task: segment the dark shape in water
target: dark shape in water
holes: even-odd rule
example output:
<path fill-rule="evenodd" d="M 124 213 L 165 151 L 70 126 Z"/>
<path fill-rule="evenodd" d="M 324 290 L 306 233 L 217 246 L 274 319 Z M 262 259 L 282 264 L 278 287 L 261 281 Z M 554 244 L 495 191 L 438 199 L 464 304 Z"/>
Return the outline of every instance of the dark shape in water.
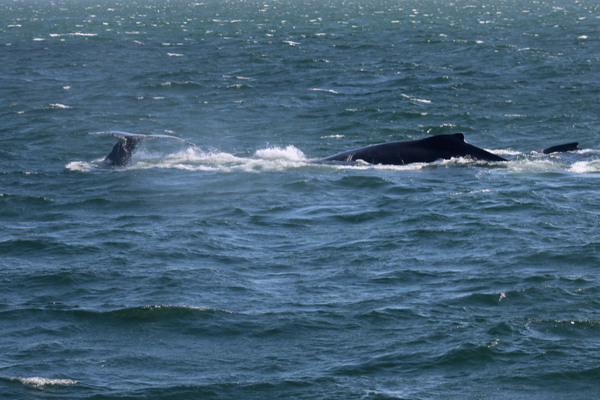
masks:
<path fill-rule="evenodd" d="M 345 152 L 328 157 L 320 161 L 326 162 L 333 161 L 350 162 L 360 160 L 373 164 L 403 165 L 413 163 L 429 163 L 441 159 L 449 159 L 459 157 L 469 157 L 475 160 L 490 161 L 509 161 L 504 158 L 472 145 L 465 142 L 463 132 L 445 135 L 438 135 L 418 140 L 393 142 L 374 145 Z"/>
<path fill-rule="evenodd" d="M 393 142 L 380 144 L 352 150 L 334 155 L 321 160 L 321 162 L 350 162 L 361 160 L 371 164 L 402 165 L 413 163 L 429 163 L 441 159 L 447 160 L 452 158 L 465 157 L 482 161 L 509 161 L 504 158 L 465 142 L 463 132 L 445 135 L 438 135 L 418 140 Z M 567 143 L 542 150 L 543 154 L 579 150 L 577 143 Z"/>
<path fill-rule="evenodd" d="M 105 159 L 106 163 L 112 166 L 125 166 L 130 160 L 134 150 L 137 145 L 144 140 L 161 139 L 169 139 L 183 142 L 191 146 L 196 147 L 196 145 L 187 141 L 173 136 L 165 135 L 143 135 L 117 131 L 114 131 L 110 133 L 119 140 L 110 153 Z"/>
<path fill-rule="evenodd" d="M 573 143 L 569 143 L 550 147 L 541 151 L 541 153 L 546 154 L 550 154 L 560 152 L 564 152 L 581 150 L 578 146 L 578 142 L 571 142 Z"/>

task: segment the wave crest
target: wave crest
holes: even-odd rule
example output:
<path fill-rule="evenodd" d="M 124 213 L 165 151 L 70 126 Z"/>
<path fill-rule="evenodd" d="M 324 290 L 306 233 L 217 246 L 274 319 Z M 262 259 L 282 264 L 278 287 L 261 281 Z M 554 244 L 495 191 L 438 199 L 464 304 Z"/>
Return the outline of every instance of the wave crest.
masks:
<path fill-rule="evenodd" d="M 255 153 L 256 157 L 263 159 L 270 160 L 285 160 L 289 161 L 302 162 L 306 161 L 306 158 L 303 152 L 297 148 L 289 144 L 286 148 L 275 147 L 259 150 Z"/>
<path fill-rule="evenodd" d="M 20 378 L 14 377 L 8 379 L 19 382 L 25 385 L 34 387 L 39 388 L 46 386 L 67 386 L 76 385 L 79 381 L 68 379 L 51 379 L 38 377 L 24 378 Z"/>

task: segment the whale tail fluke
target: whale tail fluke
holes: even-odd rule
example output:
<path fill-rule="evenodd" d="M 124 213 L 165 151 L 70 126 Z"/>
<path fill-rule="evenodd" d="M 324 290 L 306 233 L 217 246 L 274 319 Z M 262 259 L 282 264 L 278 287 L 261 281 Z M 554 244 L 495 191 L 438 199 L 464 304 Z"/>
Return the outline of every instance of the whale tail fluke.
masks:
<path fill-rule="evenodd" d="M 578 146 L 579 142 L 570 142 L 572 143 L 568 143 L 550 147 L 545 149 L 540 152 L 543 154 L 550 154 L 560 152 L 564 152 L 581 150 Z"/>
<path fill-rule="evenodd" d="M 125 166 L 131 159 L 134 150 L 137 145 L 143 141 L 155 139 L 165 139 L 176 140 L 187 144 L 196 148 L 196 145 L 190 142 L 173 136 L 165 135 L 144 135 L 118 131 L 112 131 L 111 134 L 119 140 L 114 146 L 112 150 L 105 159 L 105 161 L 108 165 L 115 166 Z"/>

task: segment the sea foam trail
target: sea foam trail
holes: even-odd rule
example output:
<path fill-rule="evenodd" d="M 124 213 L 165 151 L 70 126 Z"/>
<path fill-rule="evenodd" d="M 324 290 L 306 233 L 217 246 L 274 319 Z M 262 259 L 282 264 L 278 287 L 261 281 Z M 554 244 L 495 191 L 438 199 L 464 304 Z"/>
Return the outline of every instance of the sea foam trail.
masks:
<path fill-rule="evenodd" d="M 39 377 L 22 378 L 14 377 L 9 380 L 20 382 L 25 385 L 30 386 L 37 388 L 41 388 L 47 386 L 67 386 L 76 385 L 79 381 L 68 379 L 51 379 Z"/>
<path fill-rule="evenodd" d="M 600 160 L 596 160 L 588 162 L 583 161 L 579 162 L 575 162 L 568 170 L 568 172 L 579 174 L 595 173 L 600 172 Z"/>
<path fill-rule="evenodd" d="M 304 166 L 311 162 L 302 151 L 290 145 L 284 148 L 276 146 L 258 150 L 251 157 L 242 157 L 229 153 L 215 150 L 207 151 L 195 148 L 190 148 L 172 153 L 166 154 L 162 152 L 141 149 L 135 153 L 131 163 L 122 169 L 149 169 L 153 168 L 172 169 L 178 169 L 194 171 L 236 171 L 257 172 L 269 170 L 284 170 L 284 169 Z M 66 169 L 72 171 L 87 172 L 91 170 L 106 168 L 103 157 L 92 162 L 74 161 L 65 165 Z"/>
<path fill-rule="evenodd" d="M 155 162 L 147 159 L 152 157 L 152 153 L 140 152 L 140 161 L 132 165 L 132 168 L 168 168 L 207 171 L 233 171 L 258 172 L 268 170 L 282 170 L 306 165 L 309 161 L 301 150 L 291 145 L 284 148 L 280 147 L 271 147 L 259 150 L 251 157 L 240 157 L 230 153 L 215 151 L 207 151 L 191 148 L 178 152 L 170 154 L 165 157 L 159 157 Z"/>
<path fill-rule="evenodd" d="M 286 160 L 294 162 L 305 162 L 306 158 L 302 151 L 291 145 L 290 145 L 285 148 L 275 147 L 259 150 L 254 154 L 258 158 L 270 160 Z"/>

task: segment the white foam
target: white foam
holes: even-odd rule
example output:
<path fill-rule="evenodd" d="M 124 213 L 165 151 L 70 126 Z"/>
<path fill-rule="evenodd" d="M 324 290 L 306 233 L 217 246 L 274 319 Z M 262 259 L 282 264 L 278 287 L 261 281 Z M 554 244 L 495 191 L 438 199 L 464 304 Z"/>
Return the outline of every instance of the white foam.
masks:
<path fill-rule="evenodd" d="M 497 150 L 484 149 L 489 152 L 497 155 L 510 156 L 516 156 L 521 155 L 524 153 L 517 151 L 505 149 Z"/>
<path fill-rule="evenodd" d="M 431 100 L 423 99 L 419 99 L 412 96 L 410 96 L 405 94 L 401 94 L 401 96 L 409 99 L 416 102 L 428 104 L 432 103 L 432 101 Z"/>
<path fill-rule="evenodd" d="M 65 167 L 65 168 L 71 171 L 87 172 L 91 170 L 92 166 L 89 163 L 81 161 L 75 161 L 68 163 Z"/>
<path fill-rule="evenodd" d="M 271 147 L 256 151 L 253 157 L 238 157 L 232 154 L 218 151 L 203 151 L 197 148 L 191 148 L 165 155 L 159 152 L 152 152 L 143 149 L 135 153 L 132 163 L 126 169 L 144 169 L 155 168 L 178 169 L 194 171 L 221 171 L 226 172 L 233 171 L 256 172 L 267 170 L 282 170 L 306 165 L 308 161 L 302 151 L 293 146 L 282 147 Z M 72 163 L 71 168 L 83 167 Z"/>
<path fill-rule="evenodd" d="M 49 105 L 53 108 L 65 109 L 69 109 L 72 107 L 68 106 L 58 103 L 54 103 L 56 104 L 51 104 Z"/>
<path fill-rule="evenodd" d="M 325 92 L 334 94 L 338 94 L 339 93 L 335 91 L 330 89 L 329 89 L 311 88 L 310 91 Z"/>
<path fill-rule="evenodd" d="M 367 163 L 361 160 L 359 160 L 351 164 L 326 164 L 329 166 L 339 169 L 348 169 L 365 170 L 369 169 L 403 171 L 416 171 L 429 168 L 437 168 L 441 167 L 446 168 L 455 166 L 472 164 L 477 165 L 479 164 L 496 166 L 497 165 L 505 165 L 505 162 L 494 162 L 473 160 L 471 157 L 456 157 L 448 160 L 440 159 L 431 163 L 414 163 L 403 165 L 384 165 L 378 164 L 376 165 Z M 509 162 L 511 165 L 513 162 Z"/>
<path fill-rule="evenodd" d="M 544 172 L 555 171 L 560 171 L 565 169 L 560 164 L 556 163 L 551 160 L 547 159 L 520 159 L 518 160 L 513 160 L 506 163 L 509 170 L 514 171 Z"/>
<path fill-rule="evenodd" d="M 69 386 L 74 385 L 78 383 L 78 381 L 69 379 L 52 379 L 37 377 L 33 377 L 31 378 L 9 378 L 12 380 L 20 382 L 25 385 L 34 387 L 38 388 L 46 386 Z"/>
<path fill-rule="evenodd" d="M 306 158 L 302 151 L 301 151 L 294 146 L 290 145 L 285 148 L 273 147 L 261 150 L 259 150 L 255 153 L 256 157 L 257 157 L 269 160 L 281 160 L 301 162 L 306 161 Z"/>
<path fill-rule="evenodd" d="M 192 148 L 187 148 L 185 150 L 170 154 L 163 159 L 168 163 L 202 163 L 215 166 L 226 166 L 234 164 L 239 164 L 244 159 L 234 156 L 233 154 L 222 152 L 205 152 Z"/>
<path fill-rule="evenodd" d="M 400 171 L 415 171 L 420 170 L 432 165 L 431 163 L 413 163 L 405 165 L 393 165 L 371 164 L 366 162 L 362 160 L 357 160 L 356 162 L 349 164 L 327 164 L 327 167 L 336 169 L 345 170 L 356 170 L 360 171 L 365 170 L 377 170 Z"/>
<path fill-rule="evenodd" d="M 600 164 L 598 160 L 594 161 L 589 162 L 585 161 L 576 162 L 568 168 L 568 172 L 579 174 L 591 173 L 600 171 Z"/>

